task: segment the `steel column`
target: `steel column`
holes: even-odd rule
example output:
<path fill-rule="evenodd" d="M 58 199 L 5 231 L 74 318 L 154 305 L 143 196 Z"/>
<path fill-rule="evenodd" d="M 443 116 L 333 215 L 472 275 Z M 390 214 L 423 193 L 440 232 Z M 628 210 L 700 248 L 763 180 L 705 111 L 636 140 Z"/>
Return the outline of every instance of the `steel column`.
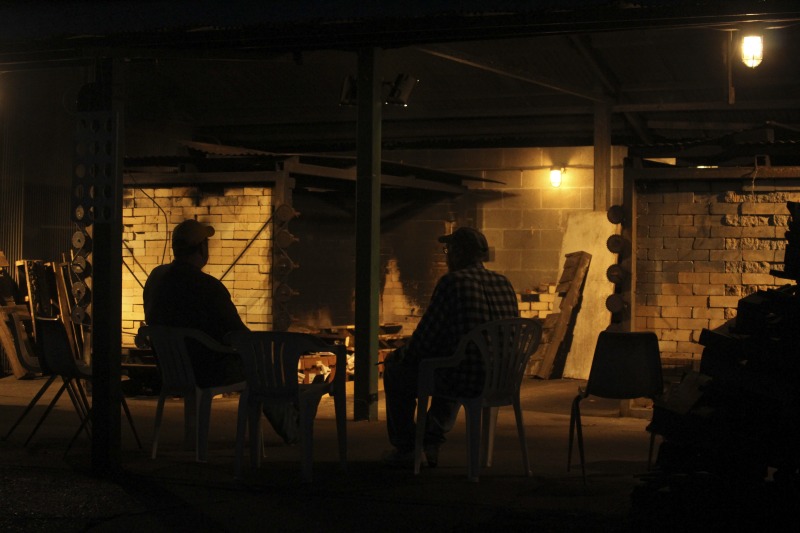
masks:
<path fill-rule="evenodd" d="M 355 355 L 354 414 L 355 420 L 376 420 L 378 411 L 378 365 L 379 274 L 381 191 L 381 81 L 379 70 L 381 51 L 375 48 L 359 50 L 358 61 L 357 99 L 358 103 L 357 124 L 356 236 Z"/>

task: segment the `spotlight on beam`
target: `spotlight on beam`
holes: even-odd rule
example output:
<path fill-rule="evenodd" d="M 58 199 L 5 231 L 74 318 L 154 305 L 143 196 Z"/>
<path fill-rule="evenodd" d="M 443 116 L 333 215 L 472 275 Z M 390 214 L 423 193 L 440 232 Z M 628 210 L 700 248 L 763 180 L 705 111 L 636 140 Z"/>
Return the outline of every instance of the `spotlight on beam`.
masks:
<path fill-rule="evenodd" d="M 348 75 L 343 80 L 339 104 L 341 106 L 353 106 L 357 105 L 357 85 L 355 76 Z"/>
<path fill-rule="evenodd" d="M 410 96 L 418 82 L 417 79 L 407 74 L 399 74 L 390 86 L 390 90 L 385 102 L 387 105 L 396 105 L 407 106 Z"/>

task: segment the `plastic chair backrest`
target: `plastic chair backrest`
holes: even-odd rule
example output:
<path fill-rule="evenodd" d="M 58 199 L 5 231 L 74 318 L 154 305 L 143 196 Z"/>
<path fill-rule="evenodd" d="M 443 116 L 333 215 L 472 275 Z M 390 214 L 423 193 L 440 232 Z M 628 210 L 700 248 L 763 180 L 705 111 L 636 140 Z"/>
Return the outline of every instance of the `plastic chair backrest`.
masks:
<path fill-rule="evenodd" d="M 298 392 L 298 361 L 303 354 L 318 352 L 330 352 L 332 347 L 319 338 L 309 334 L 289 332 L 258 331 L 260 332 L 234 332 L 228 335 L 229 340 L 241 357 L 250 395 L 273 397 L 289 397 L 296 396 Z"/>
<path fill-rule="evenodd" d="M 40 372 L 44 374 L 50 374 L 49 370 L 40 358 L 35 346 L 31 339 L 22 317 L 16 313 L 9 313 L 13 323 L 13 334 L 16 350 L 20 364 L 29 372 Z"/>
<path fill-rule="evenodd" d="M 147 326 L 140 327 L 139 334 L 148 338 L 155 355 L 161 376 L 162 387 L 165 391 L 176 392 L 194 391 L 196 387 L 196 380 L 189 356 L 186 339 L 195 339 L 201 342 L 208 341 L 215 343 L 212 338 L 198 330 L 190 328 L 163 326 Z"/>
<path fill-rule="evenodd" d="M 83 379 L 88 377 L 90 370 L 88 366 L 79 363 L 74 357 L 65 327 L 59 317 L 50 318 L 36 317 L 37 330 L 40 341 L 40 355 L 44 362 L 53 374 L 70 378 Z"/>
<path fill-rule="evenodd" d="M 652 332 L 620 332 L 604 331 L 599 334 L 590 373 L 586 387 L 586 394 L 612 399 L 655 398 L 663 393 L 663 380 L 659 346 L 656 334 Z"/>
<path fill-rule="evenodd" d="M 509 399 L 518 393 L 529 358 L 536 350 L 541 339 L 542 327 L 538 321 L 522 318 L 511 318 L 492 321 L 475 328 L 462 338 L 455 354 L 462 354 L 471 349 L 477 349 L 483 362 L 485 377 L 482 397 L 489 399 Z"/>

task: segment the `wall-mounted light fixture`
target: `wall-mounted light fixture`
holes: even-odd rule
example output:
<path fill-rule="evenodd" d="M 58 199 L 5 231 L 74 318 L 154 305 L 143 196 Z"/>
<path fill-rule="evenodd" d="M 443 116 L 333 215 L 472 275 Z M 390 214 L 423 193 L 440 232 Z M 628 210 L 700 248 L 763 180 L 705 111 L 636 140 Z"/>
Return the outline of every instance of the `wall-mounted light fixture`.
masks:
<path fill-rule="evenodd" d="M 744 64 L 748 67 L 755 68 L 760 65 L 763 59 L 763 38 L 760 34 L 745 33 L 741 42 L 741 57 Z"/>
<path fill-rule="evenodd" d="M 383 100 L 385 105 L 397 105 L 406 107 L 413 91 L 418 81 L 415 77 L 407 74 L 398 74 L 393 82 L 383 82 L 383 87 L 388 89 L 387 97 Z M 340 106 L 353 106 L 357 105 L 357 85 L 356 76 L 349 75 L 344 78 L 341 90 L 339 102 Z"/>
<path fill-rule="evenodd" d="M 550 182 L 552 186 L 557 188 L 561 185 L 562 181 L 562 176 L 565 171 L 564 167 L 557 166 L 553 166 L 550 170 Z"/>

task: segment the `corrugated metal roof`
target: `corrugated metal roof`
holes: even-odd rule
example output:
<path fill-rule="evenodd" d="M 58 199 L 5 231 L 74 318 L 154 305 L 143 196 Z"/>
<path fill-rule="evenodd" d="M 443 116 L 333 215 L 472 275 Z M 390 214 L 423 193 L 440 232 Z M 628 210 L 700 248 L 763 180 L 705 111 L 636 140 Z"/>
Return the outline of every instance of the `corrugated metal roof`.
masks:
<path fill-rule="evenodd" d="M 271 153 L 353 151 L 355 141 L 356 108 L 339 105 L 343 78 L 356 73 L 358 47 L 383 47 L 377 74 L 388 84 L 401 72 L 419 79 L 407 107 L 383 106 L 382 129 L 385 148 L 590 145 L 594 143 L 596 110 L 607 105 L 613 145 L 650 145 L 709 139 L 769 122 L 800 125 L 800 63 L 793 57 L 800 46 L 800 5 L 783 0 L 752 2 L 701 0 L 615 2 L 611 1 L 457 2 L 238 2 L 186 1 L 142 2 L 117 0 L 109 2 L 50 2 L 0 3 L 0 71 L 64 65 L 69 58 L 91 65 L 95 56 L 105 54 L 127 59 L 125 82 L 127 90 L 126 119 L 142 137 L 160 138 L 178 154 L 180 145 L 164 135 L 174 126 L 191 132 L 195 140 Z M 728 49 L 729 40 L 742 28 L 757 24 L 765 31 L 765 61 L 756 69 L 745 68 Z M 135 140 L 128 145 L 132 156 L 156 155 Z M 41 41 L 21 37 L 49 37 Z"/>

